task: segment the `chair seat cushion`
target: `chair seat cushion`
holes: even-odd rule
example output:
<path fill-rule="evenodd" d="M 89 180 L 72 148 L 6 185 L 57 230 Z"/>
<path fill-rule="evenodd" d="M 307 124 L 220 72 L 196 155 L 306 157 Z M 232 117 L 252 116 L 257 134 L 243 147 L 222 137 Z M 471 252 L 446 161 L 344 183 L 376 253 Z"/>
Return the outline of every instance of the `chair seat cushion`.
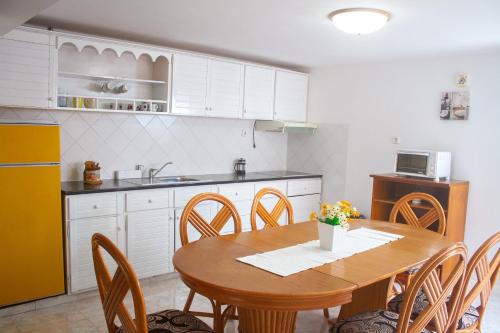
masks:
<path fill-rule="evenodd" d="M 472 326 L 478 321 L 479 317 L 479 312 L 474 306 L 470 306 L 462 317 L 458 322 L 457 329 L 465 329 Z M 411 315 L 411 319 L 415 319 L 429 304 L 428 300 L 423 290 L 420 290 L 416 298 Z M 388 303 L 388 310 L 393 312 L 400 313 L 404 296 L 404 293 L 396 296 Z"/>
<path fill-rule="evenodd" d="M 197 333 L 208 332 L 213 333 L 213 330 L 201 320 L 194 316 L 178 310 L 165 310 L 163 311 L 147 315 L 147 324 L 149 333 Z M 126 333 L 121 326 L 116 333 Z"/>
<path fill-rule="evenodd" d="M 382 310 L 373 311 L 359 314 L 337 322 L 335 326 L 330 329 L 330 333 L 392 333 L 396 331 L 399 315 L 394 312 Z M 424 328 L 423 333 L 429 333 L 429 331 Z"/>

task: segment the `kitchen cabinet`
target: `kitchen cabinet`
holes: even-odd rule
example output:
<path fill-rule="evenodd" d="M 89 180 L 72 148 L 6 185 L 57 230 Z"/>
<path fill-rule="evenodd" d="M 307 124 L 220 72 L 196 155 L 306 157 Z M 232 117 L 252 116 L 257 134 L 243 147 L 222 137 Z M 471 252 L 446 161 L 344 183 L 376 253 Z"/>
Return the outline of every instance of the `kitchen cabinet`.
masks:
<path fill-rule="evenodd" d="M 127 257 L 132 264 L 139 278 L 143 278 L 168 273 L 173 271 L 172 258 L 173 254 L 174 234 L 174 212 L 171 207 L 170 209 L 160 209 L 129 213 L 126 218 L 126 235 Z"/>
<path fill-rule="evenodd" d="M 209 62 L 209 86 L 207 111 L 206 116 L 233 118 L 240 118 L 242 113 L 243 93 L 243 79 L 244 68 L 242 64 L 227 61 L 223 61 L 211 59 Z"/>
<path fill-rule="evenodd" d="M 276 70 L 275 107 L 274 119 L 279 120 L 303 122 L 306 122 L 308 87 L 308 76 L 305 74 Z"/>
<path fill-rule="evenodd" d="M 94 233 L 101 233 L 117 244 L 121 251 L 125 250 L 119 240 L 119 235 L 122 231 L 118 216 L 103 216 L 72 220 L 67 224 L 69 239 L 68 238 L 69 250 L 69 269 L 70 273 L 68 277 L 69 281 L 69 292 L 74 293 L 97 287 L 92 256 L 91 238 Z M 112 273 L 116 268 L 114 261 L 105 253 L 105 260 Z"/>
<path fill-rule="evenodd" d="M 311 212 L 315 211 L 319 211 L 321 198 L 321 188 L 322 182 L 321 178 L 310 178 L 306 179 L 296 179 L 288 181 L 287 192 L 288 198 L 291 203 L 294 210 L 294 222 L 298 223 L 301 222 L 308 221 Z"/>
<path fill-rule="evenodd" d="M 243 118 L 246 119 L 272 120 L 274 111 L 275 81 L 275 70 L 270 68 L 247 65 L 245 66 L 244 95 Z"/>
<path fill-rule="evenodd" d="M 233 202 L 241 217 L 243 231 L 251 231 L 250 216 L 251 206 L 256 192 L 265 187 L 274 187 L 287 194 L 293 205 L 296 223 L 308 220 L 310 211 L 318 210 L 321 190 L 321 178 L 278 180 L 163 188 L 98 193 L 67 195 L 64 199 L 64 213 L 67 236 L 66 241 L 66 259 L 68 290 L 72 294 L 96 288 L 96 283 L 91 250 L 91 238 L 94 233 L 99 232 L 110 238 L 127 257 L 134 267 L 140 279 L 173 272 L 172 258 L 175 251 L 181 247 L 180 236 L 180 218 L 187 203 L 197 194 L 209 192 L 220 193 Z M 210 223 L 220 208 L 216 202 L 206 202 L 195 207 L 199 214 Z M 265 196 L 261 202 L 270 212 L 278 200 L 273 196 Z M 189 240 L 197 240 L 201 234 L 189 224 L 188 230 Z M 220 232 L 226 234 L 234 232 L 233 221 L 230 220 Z M 113 272 L 115 267 L 109 257 L 104 257 Z M 282 215 L 279 224 L 287 224 L 286 214 Z M 257 221 L 259 228 L 263 227 L 262 221 Z"/>
<path fill-rule="evenodd" d="M 139 277 L 143 278 L 167 273 L 173 271 L 172 260 L 174 245 L 174 213 L 171 200 L 170 189 L 154 189 L 137 191 L 108 193 L 102 193 L 70 196 L 66 198 L 67 236 L 68 265 L 69 269 L 68 280 L 69 290 L 72 294 L 96 287 L 91 248 L 91 236 L 98 231 L 112 240 L 128 258 L 133 265 Z M 115 267 L 109 260 L 110 270 L 114 271 Z"/>
<path fill-rule="evenodd" d="M 173 96 L 172 113 L 179 114 L 235 118 L 239 118 L 241 113 L 243 97 L 243 65 L 237 63 L 212 59 L 204 57 L 181 54 L 175 54 L 173 64 Z"/>
<path fill-rule="evenodd" d="M 244 119 L 306 121 L 306 109 L 308 89 L 308 75 L 263 65 L 252 64 L 239 60 L 172 50 L 162 47 L 72 33 L 48 31 L 40 29 L 21 27 L 0 38 L 0 105 L 11 106 L 45 108 L 83 112 L 136 113 L 160 115 L 167 114 Z M 103 81 L 107 85 L 101 87 L 102 91 L 94 91 Z M 120 85 L 125 85 L 126 89 L 118 94 Z"/>
<path fill-rule="evenodd" d="M 288 198 L 291 203 L 294 210 L 294 222 L 297 223 L 309 221 L 309 217 L 311 212 L 315 211 L 319 211 L 321 198 L 320 199 L 320 194 L 313 194 L 311 195 L 305 195 L 301 196 L 289 197 Z"/>
<path fill-rule="evenodd" d="M 172 113 L 176 114 L 193 115 L 202 116 L 206 114 L 207 102 L 208 76 L 208 58 L 200 56 L 195 56 L 177 53 L 173 57 L 172 90 Z"/>
<path fill-rule="evenodd" d="M 51 38 L 48 32 L 32 29 L 24 28 L 12 31 L 0 38 L 0 104 L 9 106 L 32 107 L 48 108 L 51 104 L 51 91 L 52 87 L 51 72 L 52 68 L 51 55 Z"/>

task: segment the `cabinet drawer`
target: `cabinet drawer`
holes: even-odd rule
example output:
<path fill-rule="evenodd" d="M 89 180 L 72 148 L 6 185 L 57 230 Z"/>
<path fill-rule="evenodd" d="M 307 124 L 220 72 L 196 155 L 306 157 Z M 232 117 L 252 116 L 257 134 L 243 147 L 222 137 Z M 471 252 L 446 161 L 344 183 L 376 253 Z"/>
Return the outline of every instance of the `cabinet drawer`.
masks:
<path fill-rule="evenodd" d="M 117 197 L 115 193 L 107 193 L 105 194 L 88 194 L 76 196 L 70 196 L 68 200 L 69 210 L 69 219 L 75 219 L 100 216 L 115 215 L 117 214 Z"/>
<path fill-rule="evenodd" d="M 209 186 L 192 186 L 174 189 L 174 197 L 175 197 L 174 201 L 175 207 L 183 207 L 196 195 L 202 193 L 211 192 L 215 192 L 216 188 L 213 186 L 207 185 Z"/>
<path fill-rule="evenodd" d="M 288 180 L 288 188 L 287 195 L 290 196 L 304 195 L 321 193 L 321 178 L 316 178 L 312 179 L 308 179 Z"/>
<path fill-rule="evenodd" d="M 138 191 L 126 193 L 126 211 L 129 212 L 155 209 L 166 208 L 170 207 L 169 202 L 169 190 L 165 189 L 160 189 L 156 190 Z"/>
<path fill-rule="evenodd" d="M 261 182 L 255 183 L 255 195 L 259 191 L 264 188 L 273 188 L 278 190 L 284 194 L 286 195 L 287 191 L 287 182 L 285 181 L 267 181 L 265 182 Z M 267 195 L 262 198 L 271 198 L 276 196 L 269 196 Z"/>
<path fill-rule="evenodd" d="M 254 183 L 245 183 L 241 184 L 228 184 L 219 186 L 219 193 L 227 198 L 232 201 L 236 201 L 253 200 L 254 196 Z"/>

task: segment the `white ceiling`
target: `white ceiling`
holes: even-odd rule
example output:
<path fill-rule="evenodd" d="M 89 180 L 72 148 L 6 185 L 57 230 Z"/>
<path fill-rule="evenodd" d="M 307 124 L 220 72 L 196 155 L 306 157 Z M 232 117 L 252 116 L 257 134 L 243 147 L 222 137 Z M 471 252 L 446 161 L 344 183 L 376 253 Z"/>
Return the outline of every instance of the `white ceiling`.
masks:
<path fill-rule="evenodd" d="M 60 28 L 176 47 L 238 57 L 277 64 L 301 67 L 315 67 L 341 63 L 367 62 L 481 51 L 500 48 L 500 0 L 271 0 L 59 0 L 56 4 L 43 11 L 30 22 Z M 390 11 L 394 18 L 381 30 L 373 34 L 359 36 L 346 34 L 339 31 L 328 21 L 327 16 L 331 11 L 348 7 L 375 7 Z"/>
<path fill-rule="evenodd" d="M 0 0 L 0 36 L 2 36 L 13 29 L 20 25 L 44 9 L 55 3 L 58 0 Z"/>

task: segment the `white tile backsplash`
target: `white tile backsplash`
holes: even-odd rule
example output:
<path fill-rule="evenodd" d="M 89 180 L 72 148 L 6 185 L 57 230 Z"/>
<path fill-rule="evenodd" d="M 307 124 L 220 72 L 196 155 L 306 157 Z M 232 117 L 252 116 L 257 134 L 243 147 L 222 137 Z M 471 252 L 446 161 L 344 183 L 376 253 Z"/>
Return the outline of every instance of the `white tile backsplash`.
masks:
<path fill-rule="evenodd" d="M 101 177 L 105 179 L 113 178 L 113 171 L 133 169 L 136 164 L 143 164 L 146 168 L 157 167 L 167 161 L 173 161 L 174 165 L 167 167 L 162 175 L 225 173 L 233 172 L 233 160 L 242 157 L 247 158 L 247 171 L 284 170 L 287 165 L 287 134 L 256 132 L 257 149 L 252 148 L 252 131 L 253 121 L 243 120 L 166 116 L 98 113 L 0 108 L 0 119 L 19 119 L 30 120 L 34 119 L 55 120 L 61 123 L 61 148 L 62 180 L 82 180 L 83 161 L 91 159 L 99 162 L 102 166 Z"/>
<path fill-rule="evenodd" d="M 313 173 L 319 173 L 323 175 L 323 188 L 322 190 L 323 200 L 330 202 L 334 202 L 345 198 L 345 190 L 347 154 L 348 125 L 321 124 L 317 131 L 313 135 L 297 134 L 289 134 L 287 148 L 288 152 L 287 159 L 287 166 L 289 170 L 299 171 Z"/>

